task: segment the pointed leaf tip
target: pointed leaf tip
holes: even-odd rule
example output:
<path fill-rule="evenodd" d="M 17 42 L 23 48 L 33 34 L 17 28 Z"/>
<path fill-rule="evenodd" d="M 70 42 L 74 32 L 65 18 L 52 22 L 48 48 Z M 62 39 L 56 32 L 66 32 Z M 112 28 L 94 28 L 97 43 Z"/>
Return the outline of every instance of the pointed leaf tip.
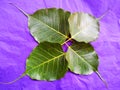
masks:
<path fill-rule="evenodd" d="M 14 80 L 9 82 L 0 82 L 0 84 L 11 84 L 17 81 L 26 75 L 25 71 L 23 74 Z"/>
<path fill-rule="evenodd" d="M 108 88 L 108 84 L 107 83 L 104 79 L 97 70 L 96 73 L 100 79 L 101 79 L 104 84 L 105 84 L 106 88 Z"/>
<path fill-rule="evenodd" d="M 8 3 L 11 4 L 13 6 L 14 6 L 26 16 L 28 17 L 30 15 L 28 14 L 20 8 L 14 4 L 12 3 Z"/>
<path fill-rule="evenodd" d="M 110 11 L 110 9 L 109 9 L 103 13 L 100 17 L 96 19 L 98 21 L 105 17 Z"/>

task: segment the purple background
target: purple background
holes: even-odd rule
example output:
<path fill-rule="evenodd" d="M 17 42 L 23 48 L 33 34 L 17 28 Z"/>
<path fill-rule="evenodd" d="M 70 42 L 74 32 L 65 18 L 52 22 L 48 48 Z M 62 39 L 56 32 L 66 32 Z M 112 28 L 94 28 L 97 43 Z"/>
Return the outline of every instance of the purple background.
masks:
<path fill-rule="evenodd" d="M 20 76 L 25 70 L 26 59 L 29 55 L 32 50 L 37 44 L 29 32 L 27 18 L 17 9 L 13 6 L 7 3 L 13 2 L 11 3 L 13 3 L 22 9 L 26 12 L 30 14 L 41 8 L 45 8 L 45 6 L 43 0 L 0 0 L 0 82 L 12 81 L 13 80 Z M 94 42 L 92 44 L 99 55 L 100 62 L 99 69 L 100 72 L 104 79 L 107 81 L 109 90 L 120 90 L 120 4 L 120 0 L 45 0 L 46 2 L 47 7 L 59 7 L 72 12 L 81 11 L 89 13 L 97 17 L 101 16 L 104 12 L 110 9 L 110 11 L 104 18 L 100 20 L 100 34 L 98 39 Z M 55 82 L 37 81 L 33 80 L 26 76 L 14 83 L 9 85 L 4 85 L 0 84 L 0 90 L 107 90 L 105 86 L 95 73 L 92 74 L 88 76 L 76 75 L 70 72 L 68 72 L 65 76 L 65 77 L 60 80 L 54 81 Z"/>

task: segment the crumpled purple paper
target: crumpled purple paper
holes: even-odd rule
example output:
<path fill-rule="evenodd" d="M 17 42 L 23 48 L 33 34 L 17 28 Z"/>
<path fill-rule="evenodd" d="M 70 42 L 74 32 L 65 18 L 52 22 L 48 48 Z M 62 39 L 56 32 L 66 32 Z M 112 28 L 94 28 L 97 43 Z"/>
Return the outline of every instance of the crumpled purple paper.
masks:
<path fill-rule="evenodd" d="M 28 27 L 27 21 L 27 17 L 24 15 L 17 9 L 13 6 L 7 3 L 12 3 L 16 5 L 22 9 L 29 14 L 31 14 L 37 10 L 41 8 L 45 8 L 47 5 L 47 8 L 52 7 L 62 8 L 69 11 L 74 12 L 86 12 L 91 14 L 95 16 L 95 17 L 99 17 L 105 12 L 109 9 L 109 12 L 100 21 L 100 31 L 99 38 L 95 41 L 91 43 L 94 47 L 99 56 L 99 60 L 100 62 L 99 66 L 99 70 L 102 76 L 106 81 L 108 85 L 109 90 L 120 90 L 120 36 L 120 0 L 6 0 L 0 0 L 0 82 L 4 82 L 11 81 L 15 79 L 21 75 L 25 70 L 26 60 L 33 48 L 37 47 L 37 43 L 30 34 Z M 74 74 L 68 71 L 67 73 L 62 79 L 51 82 L 43 81 L 39 81 L 33 80 L 26 76 L 12 84 L 6 85 L 0 84 L 0 90 L 108 90 L 103 83 L 95 73 L 92 74 L 87 76 Z M 44 2 L 44 1 L 46 2 L 46 6 Z"/>

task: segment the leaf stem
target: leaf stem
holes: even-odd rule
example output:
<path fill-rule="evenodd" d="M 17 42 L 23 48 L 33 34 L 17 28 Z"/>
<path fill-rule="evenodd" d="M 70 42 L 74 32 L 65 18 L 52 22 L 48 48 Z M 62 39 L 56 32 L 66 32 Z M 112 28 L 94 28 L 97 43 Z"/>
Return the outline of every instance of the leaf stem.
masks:
<path fill-rule="evenodd" d="M 14 80 L 9 82 L 0 82 L 0 84 L 11 84 L 17 81 L 26 75 L 25 71 L 23 74 Z"/>
<path fill-rule="evenodd" d="M 98 76 L 103 82 L 108 89 L 108 84 L 107 83 L 104 79 L 97 70 L 96 73 Z"/>
<path fill-rule="evenodd" d="M 29 15 L 20 8 L 14 4 L 12 3 L 8 3 L 14 6 L 26 16 L 28 17 Z"/>

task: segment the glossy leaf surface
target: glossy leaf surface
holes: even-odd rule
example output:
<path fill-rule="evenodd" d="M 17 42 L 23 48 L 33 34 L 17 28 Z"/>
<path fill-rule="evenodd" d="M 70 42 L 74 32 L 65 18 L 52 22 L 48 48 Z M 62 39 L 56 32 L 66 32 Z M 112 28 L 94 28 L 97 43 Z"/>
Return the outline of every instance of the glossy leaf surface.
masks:
<path fill-rule="evenodd" d="M 39 10 L 32 15 L 28 15 L 28 23 L 30 31 L 33 36 L 36 40 L 36 41 L 41 42 L 47 41 L 49 42 L 62 44 L 68 37 L 69 31 L 68 17 L 70 16 L 70 12 L 62 11 L 64 10 L 60 9 L 50 8 L 49 10 L 48 8 L 46 12 L 46 9 L 43 9 Z"/>
<path fill-rule="evenodd" d="M 92 16 L 86 13 L 74 13 L 70 15 L 69 20 L 68 18 L 70 28 L 71 38 L 72 38 L 79 42 L 86 42 L 87 43 L 95 40 L 96 39 L 97 39 L 99 32 L 99 24 L 97 19 L 96 19 Z"/>
<path fill-rule="evenodd" d="M 70 46 L 66 54 L 66 58 L 68 62 L 69 65 L 68 66 L 72 72 L 79 74 L 86 74 L 84 75 L 90 74 L 95 71 L 97 71 L 98 63 L 98 58 L 96 53 L 93 48 L 90 44 L 87 44 L 82 42 L 78 43 L 80 42 L 75 42 L 71 45 L 73 46 Z"/>
<path fill-rule="evenodd" d="M 68 64 L 66 60 L 65 59 L 65 54 L 62 50 L 61 45 L 57 44 L 47 43 L 49 42 L 45 42 L 40 44 L 32 51 L 32 52 L 28 58 L 27 60 L 26 69 L 26 74 L 30 76 L 32 79 L 43 80 L 47 80 L 52 81 L 57 79 L 61 79 L 59 78 L 63 77 L 67 70 L 68 66 Z"/>

